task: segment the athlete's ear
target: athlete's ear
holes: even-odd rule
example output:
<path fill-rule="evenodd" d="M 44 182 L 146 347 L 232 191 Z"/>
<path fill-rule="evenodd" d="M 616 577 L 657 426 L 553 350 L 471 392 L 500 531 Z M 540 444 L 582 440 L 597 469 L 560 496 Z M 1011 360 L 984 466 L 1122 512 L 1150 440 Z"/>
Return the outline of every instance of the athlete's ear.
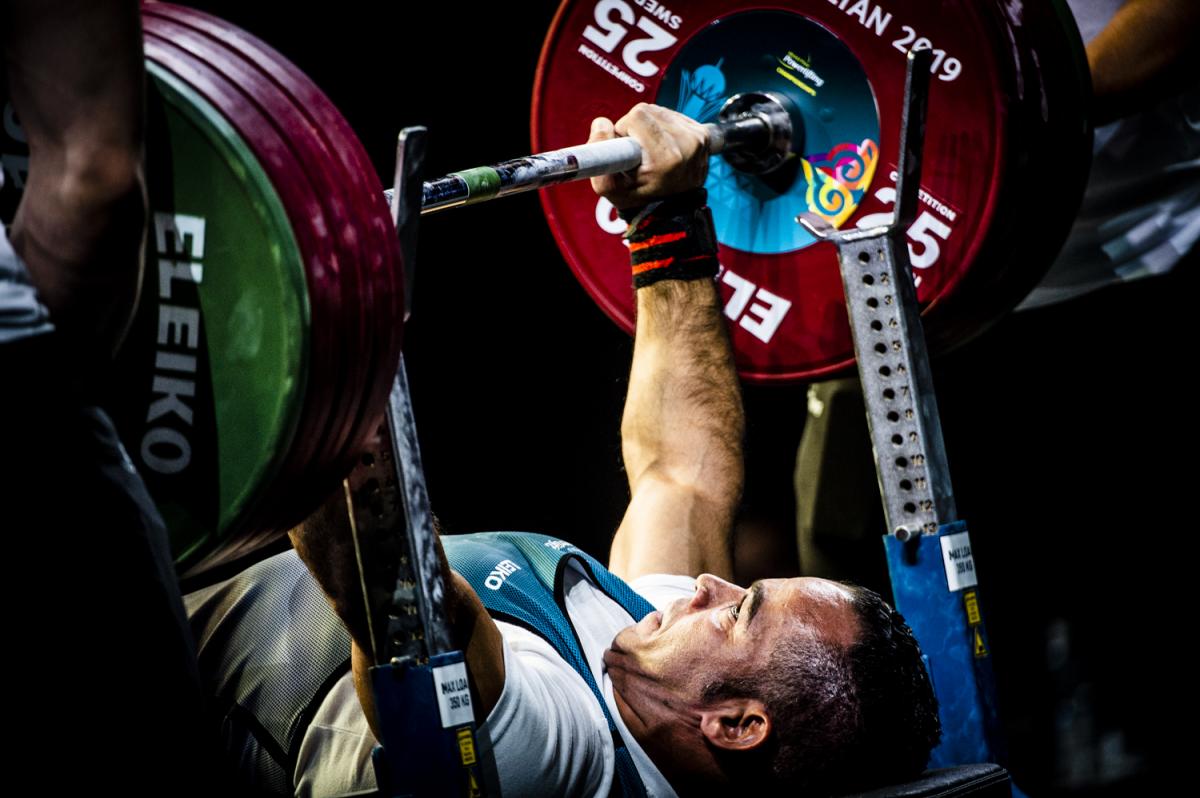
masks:
<path fill-rule="evenodd" d="M 771 722 L 765 706 L 761 701 L 751 698 L 737 698 L 723 701 L 709 706 L 701 712 L 700 729 L 708 741 L 716 747 L 728 750 L 751 750 L 764 743 L 771 733 Z"/>

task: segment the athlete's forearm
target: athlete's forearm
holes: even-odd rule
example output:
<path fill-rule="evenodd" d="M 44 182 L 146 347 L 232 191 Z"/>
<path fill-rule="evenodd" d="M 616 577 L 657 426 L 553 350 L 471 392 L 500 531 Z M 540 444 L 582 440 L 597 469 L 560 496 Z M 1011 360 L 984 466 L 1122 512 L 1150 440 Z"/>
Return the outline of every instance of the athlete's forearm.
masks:
<path fill-rule="evenodd" d="M 334 611 L 343 622 L 356 644 L 366 653 L 377 648 L 371 634 L 373 628 L 379 638 L 387 622 L 387 600 L 395 586 L 400 553 L 389 531 L 376 540 L 363 539 L 362 566 L 366 571 L 365 578 L 373 593 L 370 619 L 359 559 L 350 525 L 350 511 L 344 489 L 340 487 L 321 507 L 302 523 L 289 531 L 289 537 L 295 550 L 317 581 Z M 467 600 L 458 586 L 438 538 L 437 547 L 439 567 L 446 590 L 445 603 L 447 618 L 453 628 L 462 614 L 462 604 Z"/>
<path fill-rule="evenodd" d="M 621 429 L 624 460 L 631 488 L 649 474 L 695 491 L 731 518 L 741 494 L 743 477 L 742 448 L 744 421 L 740 389 L 714 283 L 711 279 L 686 280 L 666 280 L 638 289 L 636 336 L 629 388 Z"/>
<path fill-rule="evenodd" d="M 358 566 L 358 561 L 349 524 L 349 510 L 343 489 L 339 488 L 320 508 L 302 523 L 289 531 L 289 537 L 295 550 L 319 584 L 329 603 L 346 627 L 356 645 L 367 653 L 373 650 L 365 598 Z"/>
<path fill-rule="evenodd" d="M 667 108 L 638 104 L 614 124 L 603 117 L 593 121 L 590 141 L 604 141 L 623 134 L 635 139 L 643 150 L 637 173 L 592 178 L 593 189 L 619 209 L 627 222 L 637 313 L 635 349 L 621 432 L 631 500 L 610 548 L 609 564 L 613 572 L 628 579 L 651 573 L 695 574 L 704 571 L 732 577 L 730 533 L 743 482 L 742 443 L 744 423 L 740 391 L 714 282 L 717 246 L 703 191 L 709 155 L 708 133 L 701 124 Z"/>

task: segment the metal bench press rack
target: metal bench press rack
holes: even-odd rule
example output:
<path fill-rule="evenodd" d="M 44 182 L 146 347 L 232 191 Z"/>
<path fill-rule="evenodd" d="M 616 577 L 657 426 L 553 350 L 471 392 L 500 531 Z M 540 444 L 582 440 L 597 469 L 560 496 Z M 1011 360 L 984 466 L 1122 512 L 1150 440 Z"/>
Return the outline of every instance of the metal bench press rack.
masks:
<path fill-rule="evenodd" d="M 940 706 L 944 738 L 931 756 L 931 768 L 1005 760 L 1005 748 L 996 710 L 994 677 L 966 524 L 958 520 L 909 257 L 906 231 L 919 213 L 921 158 L 929 91 L 931 51 L 911 51 L 908 56 L 896 186 L 897 198 L 891 225 L 836 232 L 823 218 L 806 214 L 796 220 L 817 238 L 836 244 L 888 532 L 884 540 L 895 606 L 905 617 L 921 645 Z"/>
<path fill-rule="evenodd" d="M 484 762 L 476 745 L 474 715 L 470 700 L 469 677 L 463 653 L 455 649 L 444 607 L 446 589 L 422 467 L 404 361 L 401 357 L 379 436 L 344 483 L 372 642 L 370 675 L 383 745 L 373 752 L 380 796 L 455 796 L 477 798 L 486 794 Z M 401 244 L 405 275 L 405 320 L 410 314 L 422 183 L 419 177 L 424 158 L 426 129 L 417 126 L 400 132 L 391 210 Z M 386 620 L 376 612 L 386 607 Z"/>

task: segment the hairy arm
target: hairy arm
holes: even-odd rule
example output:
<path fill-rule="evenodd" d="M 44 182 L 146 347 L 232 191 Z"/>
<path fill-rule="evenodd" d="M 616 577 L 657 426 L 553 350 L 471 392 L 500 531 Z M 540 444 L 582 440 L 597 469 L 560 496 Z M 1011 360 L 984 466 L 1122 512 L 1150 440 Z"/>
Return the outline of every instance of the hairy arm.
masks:
<path fill-rule="evenodd" d="M 140 279 L 146 205 L 142 160 L 144 129 L 144 75 L 139 4 L 134 0 L 7 0 L 0 4 L 0 35 L 11 98 L 30 145 L 30 166 L 25 192 L 11 229 L 11 244 L 24 261 L 52 320 L 83 364 L 96 357 L 102 363 L 117 349 L 131 318 Z"/>
<path fill-rule="evenodd" d="M 635 350 L 622 426 L 622 449 L 632 499 L 614 540 L 610 557 L 610 569 L 628 580 L 647 573 L 696 574 L 706 572 L 732 579 L 731 529 L 743 482 L 742 442 L 744 423 L 740 391 L 715 287 L 710 280 L 666 281 L 638 290 Z"/>
<path fill-rule="evenodd" d="M 611 547 L 609 568 L 626 579 L 657 572 L 693 575 L 706 571 L 729 579 L 732 571 L 731 528 L 743 485 L 742 443 L 744 423 L 740 389 L 713 279 L 665 279 L 637 289 L 635 347 L 621 431 L 623 456 L 632 498 Z M 592 141 L 619 135 L 632 135 L 643 146 L 643 163 L 636 174 L 593 179 L 593 188 L 619 208 L 627 209 L 704 185 L 708 156 L 706 135 L 701 125 L 668 109 L 639 105 L 614 125 L 601 118 L 593 124 Z"/>
<path fill-rule="evenodd" d="M 1107 25 L 1087 46 L 1087 56 L 1092 77 L 1094 101 L 1093 122 L 1100 125 L 1143 110 L 1195 81 L 1200 59 L 1195 43 L 1200 34 L 1200 4 L 1192 0 L 1128 0 Z"/>

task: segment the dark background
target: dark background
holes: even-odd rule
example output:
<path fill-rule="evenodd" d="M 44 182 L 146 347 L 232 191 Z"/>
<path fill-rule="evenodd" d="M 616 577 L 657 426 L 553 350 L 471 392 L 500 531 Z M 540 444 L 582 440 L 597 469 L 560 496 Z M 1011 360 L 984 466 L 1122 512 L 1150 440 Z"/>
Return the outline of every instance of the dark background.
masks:
<path fill-rule="evenodd" d="M 1188 506 L 1193 481 L 1190 373 L 1195 367 L 1195 253 L 1170 276 L 1101 292 L 1061 306 L 1010 316 L 978 340 L 935 362 L 935 376 L 960 513 L 971 527 L 1012 753 L 1011 769 L 1024 789 L 1038 794 L 1110 795 L 1156 791 L 1179 744 L 1164 720 L 1191 720 L 1181 667 L 1193 634 Z M 535 196 L 530 195 L 424 218 L 420 235 L 419 276 L 405 347 L 432 501 L 447 530 L 522 529 L 561 535 L 602 556 L 628 497 L 621 470 L 618 427 L 632 342 L 584 295 L 557 250 Z M 281 2 L 197 4 L 259 35 L 298 64 L 325 90 L 359 134 L 381 175 L 391 176 L 396 131 L 409 124 L 430 128 L 429 175 L 523 155 L 530 150 L 529 110 L 536 60 L 557 3 L 542 0 L 516 4 L 399 3 L 310 6 Z M 740 573 L 754 577 L 749 551 L 765 552 L 774 576 L 797 574 L 792 480 L 796 449 L 805 419 L 805 386 L 746 389 L 748 481 L 741 529 L 756 536 L 741 548 Z"/>

